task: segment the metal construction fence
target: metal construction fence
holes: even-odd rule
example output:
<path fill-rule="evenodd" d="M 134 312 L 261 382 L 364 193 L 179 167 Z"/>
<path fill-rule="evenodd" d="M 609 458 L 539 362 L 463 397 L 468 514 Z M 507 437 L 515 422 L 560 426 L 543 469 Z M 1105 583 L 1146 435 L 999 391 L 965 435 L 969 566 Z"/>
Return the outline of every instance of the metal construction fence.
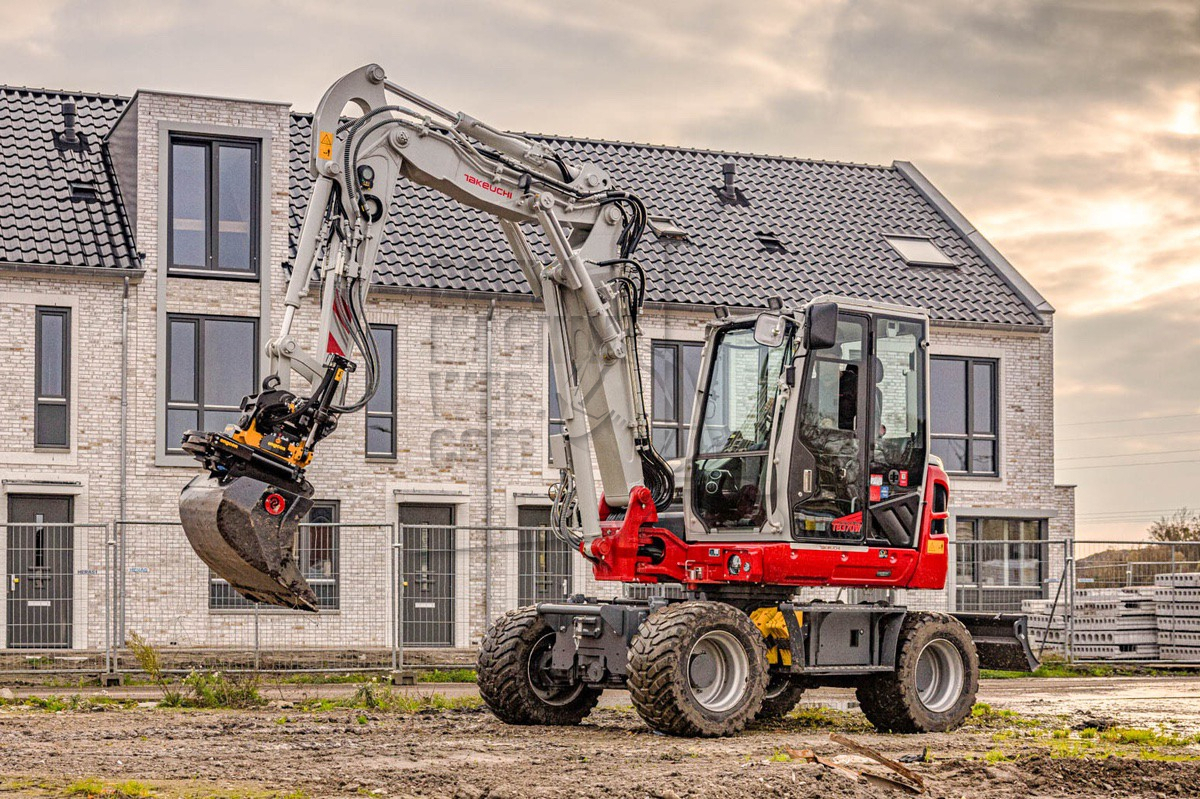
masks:
<path fill-rule="evenodd" d="M 470 665 L 490 621 L 511 608 L 583 594 L 604 598 L 658 593 L 673 587 L 624 586 L 594 581 L 589 564 L 546 527 L 477 527 L 442 524 L 302 524 L 295 557 L 318 598 L 319 614 L 289 611 L 248 602 L 204 565 L 191 549 L 177 521 L 119 521 L 109 524 L 64 524 L 38 520 L 4 525 L 3 566 L 8 583 L 7 601 L 0 607 L 5 633 L 0 672 L 120 673 L 140 670 L 130 639 L 152 644 L 167 670 L 357 671 Z M 852 602 L 888 599 L 915 609 L 1027 613 L 1034 653 L 1057 653 L 1069 659 L 1200 661 L 1200 575 L 1200 542 L 1053 541 L 1035 540 L 952 541 L 950 569 L 944 591 L 803 590 L 799 596 Z"/>

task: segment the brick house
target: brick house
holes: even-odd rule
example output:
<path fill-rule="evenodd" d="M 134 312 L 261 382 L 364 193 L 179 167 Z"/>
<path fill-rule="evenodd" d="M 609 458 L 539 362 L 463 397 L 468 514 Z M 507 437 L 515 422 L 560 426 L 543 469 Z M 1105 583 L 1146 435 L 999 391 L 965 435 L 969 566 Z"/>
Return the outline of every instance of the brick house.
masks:
<path fill-rule="evenodd" d="M 183 428 L 220 429 L 261 376 L 261 351 L 277 320 L 306 198 L 310 118 L 282 104 L 140 91 L 130 98 L 5 87 L 0 90 L 0 134 L 13 157 L 0 178 L 0 347 L 10 365 L 0 416 L 0 513 L 10 526 L 4 558 L 11 600 L 0 607 L 8 647 L 97 647 L 104 631 L 102 595 L 109 570 L 125 585 L 125 627 L 166 643 L 212 646 L 245 641 L 252 610 L 203 568 L 176 526 L 178 492 L 198 469 L 176 446 Z M 752 311 L 776 296 L 792 301 L 832 292 L 927 307 L 934 321 L 931 337 L 934 450 L 952 473 L 955 536 L 963 543 L 946 591 L 903 597 L 912 606 L 1013 607 L 1054 587 L 1056 542 L 1074 534 L 1073 488 L 1053 484 L 1053 309 L 912 164 L 875 166 L 555 137 L 564 154 L 598 162 L 646 201 L 652 225 L 639 253 L 651 279 L 642 360 L 652 400 L 656 441 L 668 457 L 683 452 L 704 326 L 717 306 Z M 346 417 L 310 472 L 321 502 L 314 520 L 341 524 L 306 532 L 300 558 L 330 611 L 317 617 L 264 612 L 260 630 L 269 642 L 334 647 L 386 646 L 399 634 L 410 644 L 466 646 L 476 642 L 489 614 L 563 589 L 602 591 L 555 539 L 513 529 L 544 524 L 555 470 L 548 464 L 547 435 L 555 426 L 541 317 L 492 220 L 421 187 L 406 187 L 395 204 L 368 310 L 391 373 L 367 413 Z M 402 630 L 388 620 L 398 570 L 409 584 Z M 300 316 L 302 336 L 316 338 L 316 292 Z M 117 519 L 126 544 L 122 562 L 105 543 Z M 388 525 L 406 524 L 403 556 L 395 554 Z M 734 193 L 722 193 L 723 165 L 734 164 Z M 74 134 L 63 105 L 75 105 Z"/>

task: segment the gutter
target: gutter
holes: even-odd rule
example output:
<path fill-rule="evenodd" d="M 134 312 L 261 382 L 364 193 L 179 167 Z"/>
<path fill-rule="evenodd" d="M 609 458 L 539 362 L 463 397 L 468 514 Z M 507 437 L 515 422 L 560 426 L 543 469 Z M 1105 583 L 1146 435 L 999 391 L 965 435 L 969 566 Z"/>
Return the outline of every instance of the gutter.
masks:
<path fill-rule="evenodd" d="M 492 336 L 493 322 L 497 301 L 493 298 L 489 303 L 486 315 L 485 330 L 485 496 L 484 504 L 485 525 L 485 589 L 485 620 L 490 623 L 492 616 L 491 608 L 492 562 L 492 469 L 493 431 L 492 408 Z"/>
<path fill-rule="evenodd" d="M 141 268 L 109 267 L 87 267 L 67 265 L 18 263 L 10 262 L 0 262 L 0 271 L 43 274 L 67 277 L 92 277 L 117 280 L 130 279 L 134 282 L 139 282 L 145 274 L 145 270 Z"/>

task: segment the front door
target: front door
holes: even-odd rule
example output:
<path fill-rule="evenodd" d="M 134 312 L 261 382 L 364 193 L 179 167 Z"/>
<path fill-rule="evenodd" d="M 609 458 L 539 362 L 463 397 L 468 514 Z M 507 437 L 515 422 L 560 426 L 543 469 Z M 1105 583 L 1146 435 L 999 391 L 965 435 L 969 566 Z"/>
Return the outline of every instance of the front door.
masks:
<path fill-rule="evenodd" d="M 518 577 L 519 605 L 524 606 L 544 601 L 560 600 L 569 596 L 572 589 L 572 548 L 550 529 L 550 508 L 546 506 L 523 506 L 518 508 Z"/>
<path fill-rule="evenodd" d="M 403 578 L 405 582 L 403 600 L 403 622 L 404 642 L 406 646 L 454 646 L 455 554 L 455 505 L 413 503 L 400 505 L 398 519 L 403 528 Z"/>
<path fill-rule="evenodd" d="M 73 522 L 73 501 L 70 496 L 10 495 L 8 503 L 7 554 L 7 647 L 12 648 L 68 648 L 71 644 L 73 577 L 73 528 L 66 526 Z"/>

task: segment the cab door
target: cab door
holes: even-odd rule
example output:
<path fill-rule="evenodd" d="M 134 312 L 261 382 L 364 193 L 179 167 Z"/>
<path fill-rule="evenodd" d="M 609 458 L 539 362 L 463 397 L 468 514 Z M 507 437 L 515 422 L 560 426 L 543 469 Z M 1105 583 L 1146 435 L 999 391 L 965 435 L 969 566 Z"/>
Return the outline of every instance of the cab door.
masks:
<path fill-rule="evenodd" d="M 926 405 L 926 326 L 923 320 L 879 315 L 871 319 L 868 403 L 871 421 L 867 428 L 870 440 L 867 450 L 867 538 L 876 545 L 903 548 L 916 547 L 919 537 L 920 507 L 927 460 Z"/>
<path fill-rule="evenodd" d="M 809 352 L 805 358 L 789 479 L 789 495 L 792 500 L 792 537 L 797 541 L 858 542 L 864 538 L 863 513 L 867 496 L 865 473 L 867 464 L 868 432 L 868 402 L 866 373 L 870 342 L 870 316 L 839 312 L 836 341 L 832 348 Z"/>

